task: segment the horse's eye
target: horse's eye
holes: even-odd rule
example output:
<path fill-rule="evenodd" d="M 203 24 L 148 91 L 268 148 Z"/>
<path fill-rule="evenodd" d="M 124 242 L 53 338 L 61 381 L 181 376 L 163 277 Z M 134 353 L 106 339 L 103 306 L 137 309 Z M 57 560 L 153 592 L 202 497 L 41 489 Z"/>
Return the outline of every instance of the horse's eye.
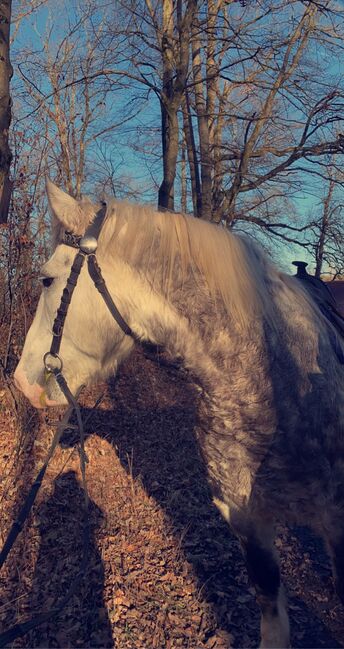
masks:
<path fill-rule="evenodd" d="M 50 287 L 54 280 L 54 278 L 50 277 L 43 277 L 42 280 L 43 286 L 46 288 Z"/>

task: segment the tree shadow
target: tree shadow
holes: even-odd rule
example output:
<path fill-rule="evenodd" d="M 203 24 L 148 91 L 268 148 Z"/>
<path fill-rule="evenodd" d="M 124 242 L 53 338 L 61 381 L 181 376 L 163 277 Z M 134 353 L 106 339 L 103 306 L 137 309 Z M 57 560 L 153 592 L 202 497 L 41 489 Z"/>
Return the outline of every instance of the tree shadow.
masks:
<path fill-rule="evenodd" d="M 79 484 L 74 471 L 68 471 L 55 480 L 53 494 L 36 512 L 39 523 L 40 547 L 32 583 L 28 606 L 28 611 L 33 615 L 53 608 L 67 592 L 76 577 L 82 558 L 83 514 L 83 491 Z M 75 593 L 62 611 L 48 622 L 38 627 L 26 636 L 25 641 L 29 647 L 104 647 L 112 648 L 114 644 L 110 625 L 103 599 L 104 579 L 104 567 L 95 542 L 95 532 L 102 522 L 102 512 L 91 500 L 89 508 L 90 539 L 88 553 L 88 562 L 85 575 Z"/>
<path fill-rule="evenodd" d="M 214 615 L 214 627 L 205 633 L 204 642 L 210 637 L 216 628 L 224 631 L 230 647 L 255 647 L 258 643 L 260 615 L 248 579 L 239 544 L 213 504 L 207 483 L 206 470 L 198 448 L 195 432 L 197 421 L 197 394 L 184 375 L 177 374 L 174 368 L 152 365 L 150 360 L 144 359 L 140 353 L 135 353 L 109 388 L 114 411 L 97 411 L 88 432 L 103 436 L 114 445 L 123 466 L 135 478 L 139 478 L 147 493 L 156 500 L 170 519 L 174 532 L 188 561 L 192 566 L 203 598 L 210 604 Z M 341 647 L 333 639 L 324 625 L 306 605 L 294 598 L 293 623 L 307 630 L 300 640 L 299 647 Z M 66 437 L 64 443 L 73 444 L 73 437 Z M 89 412 L 84 409 L 83 417 Z"/>

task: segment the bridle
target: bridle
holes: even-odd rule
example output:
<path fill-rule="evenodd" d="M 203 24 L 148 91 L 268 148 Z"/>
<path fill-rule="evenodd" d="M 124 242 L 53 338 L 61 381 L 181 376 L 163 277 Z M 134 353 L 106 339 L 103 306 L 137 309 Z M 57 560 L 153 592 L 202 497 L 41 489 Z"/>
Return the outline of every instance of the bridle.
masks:
<path fill-rule="evenodd" d="M 55 604 L 55 608 L 40 614 L 26 621 L 15 625 L 0 635 L 0 647 L 6 646 L 16 638 L 23 635 L 37 626 L 50 620 L 54 615 L 58 614 L 75 593 L 86 571 L 90 544 L 90 529 L 88 517 L 89 501 L 86 480 L 86 464 L 88 460 L 84 449 L 84 428 L 78 399 L 78 395 L 73 395 L 62 372 L 63 368 L 63 362 L 59 354 L 66 317 L 77 282 L 86 259 L 89 274 L 95 286 L 102 296 L 111 314 L 126 336 L 131 336 L 135 342 L 141 342 L 120 313 L 107 288 L 96 258 L 96 253 L 98 245 L 98 238 L 104 221 L 106 204 L 97 213 L 94 220 L 83 236 L 78 236 L 66 230 L 62 237 L 61 243 L 77 249 L 77 253 L 73 261 L 70 273 L 65 286 L 53 325 L 53 336 L 49 352 L 45 353 L 43 359 L 46 383 L 50 376 L 54 376 L 58 385 L 71 407 L 75 411 L 78 424 L 80 440 L 79 447 L 80 465 L 84 495 L 82 549 L 82 558 L 78 572 L 66 594 Z M 18 535 L 22 529 L 36 498 L 50 460 L 65 428 L 61 425 L 56 431 L 46 458 L 20 510 L 17 518 L 11 527 L 0 554 L 0 569 L 4 563 Z"/>
<path fill-rule="evenodd" d="M 95 286 L 102 296 L 110 312 L 125 335 L 131 336 L 135 341 L 139 340 L 119 311 L 107 288 L 96 258 L 96 253 L 98 245 L 98 239 L 105 216 L 105 205 L 97 214 L 93 222 L 87 229 L 83 236 L 79 236 L 67 231 L 63 234 L 61 243 L 74 248 L 78 250 L 73 262 L 67 282 L 62 294 L 61 299 L 52 328 L 53 336 L 50 350 L 44 354 L 43 359 L 45 374 L 45 382 L 52 374 L 68 402 L 76 408 L 76 401 L 69 388 L 65 378 L 62 373 L 63 367 L 63 362 L 59 354 L 65 321 L 74 290 L 86 258 L 89 274 Z"/>
<path fill-rule="evenodd" d="M 90 534 L 88 518 L 89 500 L 86 482 L 86 466 L 87 458 L 84 447 L 84 428 L 78 399 L 78 395 L 73 395 L 62 372 L 63 368 L 63 363 L 59 354 L 65 321 L 70 303 L 82 268 L 86 259 L 89 274 L 115 320 L 126 336 L 131 336 L 137 343 L 139 340 L 117 308 L 107 288 L 95 255 L 98 244 L 98 239 L 105 216 L 105 206 L 97 213 L 93 222 L 82 237 L 67 231 L 64 232 L 61 243 L 77 249 L 77 253 L 74 259 L 68 279 L 62 295 L 53 325 L 53 338 L 49 351 L 44 354 L 43 360 L 46 380 L 53 375 L 71 407 L 75 410 L 78 424 L 80 439 L 79 451 L 81 472 L 84 494 L 84 510 L 83 514 L 84 522 L 82 544 L 82 558 L 78 572 L 67 592 L 54 608 L 20 624 L 16 624 L 5 632 L 0 634 L 0 647 L 6 646 L 16 638 L 23 635 L 40 624 L 46 622 L 61 611 L 76 591 L 86 571 L 90 541 Z M 57 428 L 45 461 L 39 472 L 19 513 L 8 534 L 0 554 L 0 569 L 4 563 L 17 537 L 23 526 L 34 503 L 50 460 L 65 428 Z"/>

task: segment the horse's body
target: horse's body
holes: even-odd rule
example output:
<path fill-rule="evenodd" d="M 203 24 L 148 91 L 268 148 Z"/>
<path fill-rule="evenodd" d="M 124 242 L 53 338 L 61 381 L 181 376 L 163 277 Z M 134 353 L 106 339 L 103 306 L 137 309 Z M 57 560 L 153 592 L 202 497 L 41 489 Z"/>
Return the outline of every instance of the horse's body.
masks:
<path fill-rule="evenodd" d="M 179 215 L 156 213 L 150 209 L 113 202 L 109 205 L 99 239 L 98 259 L 108 288 L 136 336 L 162 346 L 189 371 L 200 391 L 199 443 L 207 468 L 215 504 L 240 538 L 262 613 L 262 647 L 286 647 L 289 643 L 288 619 L 280 585 L 278 564 L 273 546 L 275 521 L 309 524 L 324 537 L 332 557 L 338 591 L 343 599 L 344 582 L 344 370 L 333 350 L 327 322 L 297 281 L 278 272 L 255 245 L 207 223 Z M 74 393 L 81 384 L 111 374 L 132 349 L 134 342 L 119 329 L 83 269 L 68 312 L 61 348 L 65 375 Z M 64 402 L 54 378 L 44 383 L 42 356 L 50 347 L 52 322 L 76 251 L 58 244 L 53 256 L 43 269 L 44 275 L 55 278 L 51 287 L 44 290 L 16 372 L 17 383 L 35 406 Z M 49 183 L 48 190 L 50 203 L 58 223 L 55 232 L 57 245 L 62 228 L 81 235 L 99 208 L 88 203 L 79 204 Z"/>

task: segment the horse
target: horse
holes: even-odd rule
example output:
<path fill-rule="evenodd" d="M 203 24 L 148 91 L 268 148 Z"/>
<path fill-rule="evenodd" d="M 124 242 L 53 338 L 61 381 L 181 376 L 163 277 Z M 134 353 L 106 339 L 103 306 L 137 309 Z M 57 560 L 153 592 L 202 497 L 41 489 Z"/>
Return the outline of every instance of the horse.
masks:
<path fill-rule="evenodd" d="M 261 613 L 261 647 L 290 647 L 289 619 L 274 540 L 277 524 L 307 524 L 326 540 L 338 594 L 344 602 L 344 370 L 333 347 L 334 330 L 298 280 L 280 272 L 254 240 L 189 215 L 156 211 L 151 207 L 110 200 L 106 206 L 87 199 L 78 201 L 47 180 L 47 194 L 52 216 L 53 253 L 42 269 L 43 291 L 14 376 L 15 384 L 36 408 L 66 404 L 66 392 L 61 389 L 60 370 L 73 396 L 81 386 L 114 375 L 139 341 L 161 347 L 187 371 L 199 394 L 197 440 L 204 460 L 214 504 L 239 538 Z M 83 265 L 76 279 L 72 266 L 78 253 L 96 260 L 109 296 L 108 304 L 95 286 L 91 275 Z M 58 337 L 57 368 L 44 368 L 43 358 L 49 351 L 52 338 Z M 58 332 L 54 328 L 63 288 L 68 295 L 69 304 Z M 108 305 L 111 300 L 123 320 L 118 320 Z M 93 227 L 97 236 L 85 238 Z"/>

